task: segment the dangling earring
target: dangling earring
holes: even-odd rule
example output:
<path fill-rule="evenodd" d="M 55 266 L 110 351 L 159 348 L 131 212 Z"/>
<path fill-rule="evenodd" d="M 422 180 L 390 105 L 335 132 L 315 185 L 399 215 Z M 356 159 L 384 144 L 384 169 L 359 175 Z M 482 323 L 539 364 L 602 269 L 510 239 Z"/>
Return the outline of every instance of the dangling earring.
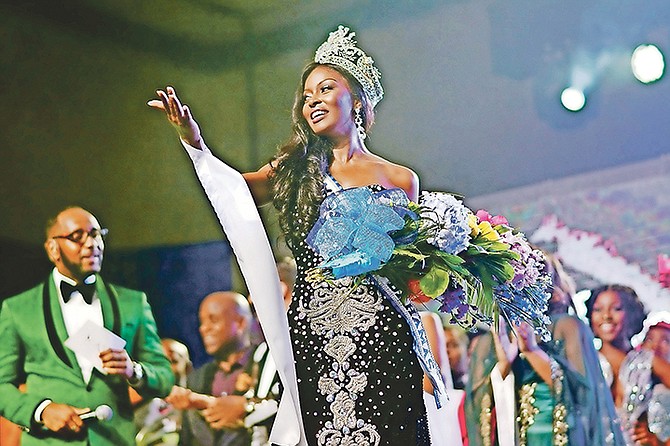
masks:
<path fill-rule="evenodd" d="M 363 125 L 363 119 L 360 106 L 359 107 L 355 109 L 355 117 L 354 121 L 360 140 L 363 141 L 365 140 L 367 136 L 366 131 Z"/>

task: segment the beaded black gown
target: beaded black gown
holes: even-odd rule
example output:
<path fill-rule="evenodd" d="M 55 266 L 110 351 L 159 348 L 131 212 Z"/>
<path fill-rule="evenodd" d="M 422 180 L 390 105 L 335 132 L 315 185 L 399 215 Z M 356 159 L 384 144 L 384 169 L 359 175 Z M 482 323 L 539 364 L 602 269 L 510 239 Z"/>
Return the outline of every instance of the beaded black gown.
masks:
<path fill-rule="evenodd" d="M 422 385 L 423 372 L 412 347 L 413 342 L 408 323 L 393 307 L 374 285 L 365 282 L 352 290 L 350 277 L 332 283 L 322 282 L 313 283 L 306 280 L 306 273 L 321 262 L 321 258 L 303 241 L 295 250 L 297 276 L 291 305 L 288 314 L 297 373 L 300 401 L 308 444 L 312 446 L 357 445 L 430 445 Z M 383 190 L 380 186 L 369 186 L 373 192 Z M 334 192 L 327 188 L 326 193 Z"/>

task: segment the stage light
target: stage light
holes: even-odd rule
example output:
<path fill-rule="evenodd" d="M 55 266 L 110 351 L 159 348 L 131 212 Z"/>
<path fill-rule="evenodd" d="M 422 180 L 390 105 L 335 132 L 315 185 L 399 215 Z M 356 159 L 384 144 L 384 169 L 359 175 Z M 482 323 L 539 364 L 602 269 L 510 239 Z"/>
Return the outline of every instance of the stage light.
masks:
<path fill-rule="evenodd" d="M 631 58 L 631 66 L 634 76 L 641 82 L 647 84 L 660 80 L 664 73 L 665 65 L 663 54 L 655 45 L 647 44 L 639 45 L 633 52 Z"/>
<path fill-rule="evenodd" d="M 561 103 L 566 109 L 570 111 L 575 112 L 579 111 L 585 106 L 586 100 L 585 96 L 582 90 L 574 87 L 568 87 L 563 90 L 560 97 Z"/>

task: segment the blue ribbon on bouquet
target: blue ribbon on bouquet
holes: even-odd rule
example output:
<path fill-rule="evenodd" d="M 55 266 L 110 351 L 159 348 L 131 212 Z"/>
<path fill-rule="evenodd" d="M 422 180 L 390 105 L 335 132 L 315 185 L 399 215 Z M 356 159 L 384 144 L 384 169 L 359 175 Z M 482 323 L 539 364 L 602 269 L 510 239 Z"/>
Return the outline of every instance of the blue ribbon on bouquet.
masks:
<path fill-rule="evenodd" d="M 325 260 L 317 267 L 331 270 L 335 279 L 350 276 L 357 276 L 379 269 L 382 263 L 389 260 L 396 245 L 389 233 L 403 228 L 405 224 L 404 216 L 415 214 L 408 209 L 409 200 L 403 189 L 392 189 L 373 192 L 366 187 L 341 190 L 327 196 L 321 204 L 319 218 L 310 231 L 306 240 L 309 246 Z"/>

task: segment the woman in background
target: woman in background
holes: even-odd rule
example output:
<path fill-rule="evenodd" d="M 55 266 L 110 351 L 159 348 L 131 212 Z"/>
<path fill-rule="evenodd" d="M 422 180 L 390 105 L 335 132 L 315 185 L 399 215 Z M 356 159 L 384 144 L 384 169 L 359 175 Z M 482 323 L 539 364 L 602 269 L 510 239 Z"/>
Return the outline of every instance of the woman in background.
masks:
<path fill-rule="evenodd" d="M 440 316 L 433 312 L 425 311 L 420 313 L 432 353 L 440 368 L 447 394 L 447 402 L 438 410 L 433 395 L 433 385 L 426 375 L 423 381 L 424 401 L 427 411 L 432 442 L 432 446 L 467 446 L 467 436 L 462 414 L 465 394 L 463 390 L 455 389 L 449 361 L 448 345 Z"/>
<path fill-rule="evenodd" d="M 601 286 L 592 290 L 591 295 L 586 302 L 587 313 L 586 315 L 594 335 L 599 341 L 599 357 L 602 369 L 607 382 L 610 386 L 613 397 L 616 402 L 621 400 L 621 395 L 617 395 L 619 387 L 618 379 L 621 366 L 627 353 L 632 350 L 631 338 L 642 330 L 645 317 L 644 306 L 633 289 L 623 285 L 613 284 Z"/>
<path fill-rule="evenodd" d="M 444 332 L 446 340 L 448 360 L 454 388 L 464 390 L 468 379 L 469 355 L 469 340 L 466 331 L 460 326 L 448 324 L 444 326 Z"/>
<path fill-rule="evenodd" d="M 537 343 L 533 330 L 525 324 L 513 327 L 515 338 L 509 337 L 507 328 L 503 324 L 497 333 L 477 337 L 473 342 L 469 381 L 467 386 L 466 409 L 470 446 L 510 445 L 551 446 L 558 444 L 575 446 L 592 445 L 625 445 L 609 389 L 603 378 L 593 343 L 593 335 L 587 326 L 576 317 L 568 314 L 574 291 L 572 281 L 554 257 L 547 256 L 550 260 L 546 265 L 552 277 L 553 287 L 549 308 L 551 341 Z"/>
<path fill-rule="evenodd" d="M 629 445 L 640 445 L 663 446 L 670 445 L 670 323 L 662 320 L 645 326 L 646 333 L 640 346 L 630 351 L 623 360 L 619 373 L 617 409 L 621 417 Z"/>

